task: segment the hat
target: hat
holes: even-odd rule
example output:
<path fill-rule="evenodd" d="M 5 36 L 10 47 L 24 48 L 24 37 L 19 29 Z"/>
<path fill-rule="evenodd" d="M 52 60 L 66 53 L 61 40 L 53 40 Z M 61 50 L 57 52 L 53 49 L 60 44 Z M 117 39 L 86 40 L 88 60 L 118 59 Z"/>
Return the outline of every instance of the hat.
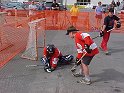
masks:
<path fill-rule="evenodd" d="M 109 12 L 113 12 L 114 14 L 114 10 L 115 9 L 111 8 L 110 7 Z"/>
<path fill-rule="evenodd" d="M 70 26 L 67 30 L 66 36 L 67 34 L 68 36 L 70 32 L 75 32 L 80 30 L 77 30 L 74 26 Z"/>

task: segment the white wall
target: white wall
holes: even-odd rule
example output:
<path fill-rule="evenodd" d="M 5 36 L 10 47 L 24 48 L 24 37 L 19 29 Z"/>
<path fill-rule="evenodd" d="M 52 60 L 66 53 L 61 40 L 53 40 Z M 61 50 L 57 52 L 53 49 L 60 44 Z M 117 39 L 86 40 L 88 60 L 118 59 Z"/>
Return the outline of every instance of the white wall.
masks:
<path fill-rule="evenodd" d="M 13 1 L 18 2 L 25 2 L 29 0 L 11 0 L 11 1 L 15 2 Z"/>
<path fill-rule="evenodd" d="M 104 4 L 110 4 L 112 0 L 91 0 L 91 4 L 95 5 L 96 6 L 99 1 L 101 1 L 103 5 Z M 118 1 L 118 0 L 114 0 L 115 2 Z M 121 2 L 123 0 L 119 0 Z"/>
<path fill-rule="evenodd" d="M 96 7 L 97 3 L 100 1 L 102 2 L 102 4 L 110 4 L 112 0 L 91 0 L 91 4 L 95 5 Z M 77 0 L 63 0 L 63 3 L 65 5 L 65 2 L 67 5 L 72 5 L 77 2 Z M 118 0 L 114 0 L 115 2 L 118 1 Z M 119 0 L 120 2 L 122 2 L 122 0 Z M 66 2 L 67 2 L 67 3 Z"/>
<path fill-rule="evenodd" d="M 63 0 L 63 4 L 66 5 L 64 4 L 71 5 L 72 5 L 78 1 L 76 0 Z"/>
<path fill-rule="evenodd" d="M 47 2 L 53 2 L 53 0 L 44 0 Z"/>

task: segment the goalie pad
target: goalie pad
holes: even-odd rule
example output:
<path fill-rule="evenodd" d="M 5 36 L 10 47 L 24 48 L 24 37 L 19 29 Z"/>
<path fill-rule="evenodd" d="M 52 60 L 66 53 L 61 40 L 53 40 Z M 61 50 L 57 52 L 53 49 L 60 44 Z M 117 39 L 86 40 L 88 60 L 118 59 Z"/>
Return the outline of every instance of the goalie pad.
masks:
<path fill-rule="evenodd" d="M 41 60 L 41 64 L 46 65 L 49 63 L 48 60 L 48 58 L 46 58 L 42 57 Z"/>
<path fill-rule="evenodd" d="M 69 54 L 70 55 L 61 56 L 59 60 L 58 64 L 62 65 L 66 65 L 71 63 L 74 58 L 73 56 Z"/>

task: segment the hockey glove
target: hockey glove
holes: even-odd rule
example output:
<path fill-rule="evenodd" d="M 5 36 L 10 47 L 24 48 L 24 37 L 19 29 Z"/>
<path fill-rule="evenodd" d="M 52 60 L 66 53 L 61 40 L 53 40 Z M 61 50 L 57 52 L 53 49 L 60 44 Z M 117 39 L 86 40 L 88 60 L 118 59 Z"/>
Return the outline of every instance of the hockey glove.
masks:
<path fill-rule="evenodd" d="M 100 37 L 103 37 L 104 36 L 104 32 L 102 31 L 100 31 Z"/>
<path fill-rule="evenodd" d="M 84 46 L 87 53 L 91 53 L 92 49 L 91 50 L 88 44 L 85 44 Z"/>
<path fill-rule="evenodd" d="M 55 70 L 55 68 L 51 68 L 47 66 L 45 66 L 44 69 L 44 71 L 49 73 Z"/>
<path fill-rule="evenodd" d="M 51 67 L 45 66 L 44 67 L 44 71 L 49 73 L 52 72 L 50 68 Z"/>
<path fill-rule="evenodd" d="M 81 60 L 78 58 L 76 58 L 76 62 L 75 65 L 77 65 L 77 66 L 81 64 Z M 80 61 L 79 62 L 79 60 L 80 60 Z"/>
<path fill-rule="evenodd" d="M 121 27 L 121 23 L 122 22 L 118 21 L 117 22 L 116 28 L 120 28 Z"/>

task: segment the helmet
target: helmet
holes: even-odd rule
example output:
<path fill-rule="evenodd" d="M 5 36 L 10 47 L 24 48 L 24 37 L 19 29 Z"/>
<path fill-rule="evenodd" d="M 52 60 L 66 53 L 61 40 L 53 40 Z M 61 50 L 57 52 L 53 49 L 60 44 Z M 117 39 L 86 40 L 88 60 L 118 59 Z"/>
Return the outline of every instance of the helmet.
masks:
<path fill-rule="evenodd" d="M 117 21 L 117 23 L 116 27 L 119 28 L 121 27 L 121 22 Z"/>
<path fill-rule="evenodd" d="M 54 53 L 55 47 L 53 44 L 49 44 L 45 47 L 47 48 L 47 52 L 50 54 Z"/>

